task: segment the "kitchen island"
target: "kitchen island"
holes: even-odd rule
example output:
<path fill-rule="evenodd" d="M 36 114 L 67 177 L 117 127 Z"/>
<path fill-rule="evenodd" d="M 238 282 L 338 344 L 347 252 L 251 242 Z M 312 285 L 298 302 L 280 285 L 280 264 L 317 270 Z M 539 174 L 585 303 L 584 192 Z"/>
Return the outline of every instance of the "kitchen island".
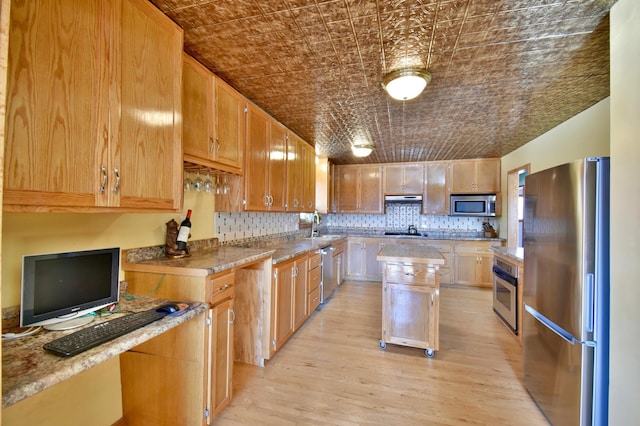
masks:
<path fill-rule="evenodd" d="M 377 256 L 377 260 L 383 263 L 382 322 L 381 338 L 378 345 L 383 351 L 388 343 L 425 349 L 426 356 L 432 357 L 439 346 L 439 266 L 444 264 L 445 260 L 438 250 L 427 245 L 417 245 L 392 244 L 383 246 Z"/>

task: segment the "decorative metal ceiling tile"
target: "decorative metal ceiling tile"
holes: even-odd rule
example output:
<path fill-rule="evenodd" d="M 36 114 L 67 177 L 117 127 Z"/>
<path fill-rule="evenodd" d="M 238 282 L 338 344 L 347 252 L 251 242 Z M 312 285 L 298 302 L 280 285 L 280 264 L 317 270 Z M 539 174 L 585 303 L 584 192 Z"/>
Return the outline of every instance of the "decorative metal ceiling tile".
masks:
<path fill-rule="evenodd" d="M 609 95 L 609 10 L 616 0 L 185 0 L 151 0 L 185 30 L 185 50 L 282 123 L 316 147 L 316 151 L 340 164 L 437 160 L 503 156 L 591 106 Z M 417 99 L 401 102 L 390 99 L 380 84 L 385 73 L 409 64 L 423 66 L 430 70 L 433 79 Z M 376 146 L 372 154 L 364 159 L 353 157 L 349 146 L 362 138 Z"/>

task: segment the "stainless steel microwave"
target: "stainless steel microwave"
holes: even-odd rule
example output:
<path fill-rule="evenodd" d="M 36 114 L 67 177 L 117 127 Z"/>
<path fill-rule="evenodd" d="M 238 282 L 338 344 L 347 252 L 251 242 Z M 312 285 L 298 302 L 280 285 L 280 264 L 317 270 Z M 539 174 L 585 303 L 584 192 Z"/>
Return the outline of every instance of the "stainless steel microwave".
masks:
<path fill-rule="evenodd" d="M 450 195 L 450 216 L 475 216 L 488 217 L 496 215 L 496 194 L 490 195 Z"/>

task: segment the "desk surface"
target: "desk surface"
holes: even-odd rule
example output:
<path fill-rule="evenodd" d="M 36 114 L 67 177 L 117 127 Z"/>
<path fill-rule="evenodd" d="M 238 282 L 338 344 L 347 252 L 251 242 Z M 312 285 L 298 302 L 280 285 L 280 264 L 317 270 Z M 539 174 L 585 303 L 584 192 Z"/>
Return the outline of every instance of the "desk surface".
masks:
<path fill-rule="evenodd" d="M 202 304 L 178 317 L 167 317 L 70 358 L 59 357 L 44 350 L 43 345 L 48 342 L 78 329 L 66 331 L 50 331 L 42 330 L 33 335 L 17 339 L 2 342 L 2 406 L 6 407 L 67 379 L 161 334 L 205 312 L 208 308 L 207 304 Z M 148 298 L 131 301 L 120 300 L 121 313 L 151 309 L 167 301 L 166 300 Z M 100 316 L 96 321 L 105 321 L 118 313 Z"/>

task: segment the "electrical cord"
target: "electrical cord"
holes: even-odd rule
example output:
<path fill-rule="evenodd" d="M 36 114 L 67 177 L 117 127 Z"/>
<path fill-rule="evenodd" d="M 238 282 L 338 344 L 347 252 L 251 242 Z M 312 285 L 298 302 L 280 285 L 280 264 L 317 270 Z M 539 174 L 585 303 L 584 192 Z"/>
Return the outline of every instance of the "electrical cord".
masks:
<path fill-rule="evenodd" d="M 2 334 L 2 341 L 12 340 L 15 339 L 28 336 L 36 333 L 42 329 L 42 327 L 38 326 L 36 327 L 30 327 L 26 330 L 22 332 L 18 333 L 10 333 L 12 332 Z"/>
<path fill-rule="evenodd" d="M 161 285 L 162 282 L 166 274 L 162 274 L 159 279 L 158 283 L 155 289 L 154 289 L 150 292 L 144 295 L 138 296 L 127 293 L 123 293 L 121 296 L 126 300 L 130 301 L 149 297 L 153 295 L 160 289 Z"/>

